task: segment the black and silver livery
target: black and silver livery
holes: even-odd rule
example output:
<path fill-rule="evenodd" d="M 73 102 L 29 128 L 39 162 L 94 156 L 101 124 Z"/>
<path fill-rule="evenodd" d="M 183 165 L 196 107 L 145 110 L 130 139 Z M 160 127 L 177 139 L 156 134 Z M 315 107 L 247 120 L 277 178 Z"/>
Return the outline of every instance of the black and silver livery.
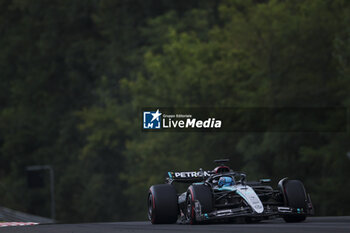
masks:
<path fill-rule="evenodd" d="M 314 211 L 310 196 L 306 191 L 301 181 L 284 178 L 280 180 L 276 189 L 273 188 L 269 185 L 270 179 L 261 179 L 260 181 L 250 182 L 246 181 L 246 174 L 233 171 L 224 164 L 228 162 L 226 158 L 225 160 L 216 160 L 213 162 L 221 164 L 211 171 L 205 171 L 201 169 L 199 171 L 183 172 L 168 172 L 168 176 L 166 179 L 166 184 L 160 184 L 151 186 L 148 194 L 148 216 L 150 221 L 154 224 L 177 223 L 175 222 L 194 224 L 202 222 L 225 220 L 243 219 L 247 222 L 256 222 L 277 217 L 281 217 L 287 222 L 297 222 L 304 221 L 308 215 L 313 215 Z M 185 192 L 178 193 L 175 186 L 182 183 L 188 183 L 190 184 Z"/>

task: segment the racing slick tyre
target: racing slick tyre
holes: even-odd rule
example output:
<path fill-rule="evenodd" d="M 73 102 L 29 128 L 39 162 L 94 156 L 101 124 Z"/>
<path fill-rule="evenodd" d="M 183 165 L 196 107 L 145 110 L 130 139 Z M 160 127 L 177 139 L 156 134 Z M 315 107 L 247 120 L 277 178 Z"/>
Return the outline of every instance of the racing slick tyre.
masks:
<path fill-rule="evenodd" d="M 197 224 L 196 218 L 195 205 L 195 201 L 198 200 L 201 206 L 201 212 L 204 213 L 208 213 L 212 211 L 213 209 L 213 198 L 211 188 L 205 185 L 191 185 L 188 189 L 187 193 L 186 204 L 186 214 L 185 212 L 186 218 L 190 224 Z"/>
<path fill-rule="evenodd" d="M 304 186 L 301 181 L 297 180 L 286 180 L 284 184 L 284 192 L 286 200 L 285 200 L 288 206 L 293 208 L 297 208 L 301 209 L 305 211 L 307 210 L 307 198 Z M 282 218 L 287 222 L 300 222 L 305 220 L 306 218 L 306 214 L 290 214 L 292 215 L 287 215 Z"/>
<path fill-rule="evenodd" d="M 169 224 L 176 223 L 178 216 L 178 204 L 176 190 L 172 185 L 168 184 L 160 184 L 151 186 L 149 191 L 148 198 L 148 217 L 152 224 Z"/>

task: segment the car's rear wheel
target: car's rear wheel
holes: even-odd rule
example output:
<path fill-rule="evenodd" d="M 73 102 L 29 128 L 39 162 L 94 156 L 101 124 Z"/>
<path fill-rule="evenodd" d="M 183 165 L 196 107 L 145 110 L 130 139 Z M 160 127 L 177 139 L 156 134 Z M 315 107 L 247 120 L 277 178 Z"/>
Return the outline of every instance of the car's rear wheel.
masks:
<path fill-rule="evenodd" d="M 150 188 L 148 198 L 148 217 L 152 224 L 169 224 L 176 223 L 178 216 L 178 207 L 176 190 L 172 185 L 168 184 L 160 184 L 158 185 L 154 185 Z"/>
<path fill-rule="evenodd" d="M 210 213 L 213 209 L 213 199 L 212 192 L 210 187 L 205 185 L 191 185 L 188 189 L 187 193 L 186 206 L 186 214 L 185 212 L 186 218 L 190 224 L 195 224 L 197 223 L 196 218 L 195 205 L 195 201 L 198 200 L 201 206 L 201 211 L 203 214 L 206 213 Z"/>
<path fill-rule="evenodd" d="M 289 207 L 300 209 L 300 211 L 305 213 L 306 210 L 307 212 L 307 198 L 304 186 L 301 181 L 297 180 L 286 180 L 283 185 L 284 187 L 284 195 L 286 200 L 285 201 Z M 290 214 L 292 215 L 287 215 L 282 218 L 287 222 L 300 222 L 305 220 L 306 218 L 306 214 Z"/>

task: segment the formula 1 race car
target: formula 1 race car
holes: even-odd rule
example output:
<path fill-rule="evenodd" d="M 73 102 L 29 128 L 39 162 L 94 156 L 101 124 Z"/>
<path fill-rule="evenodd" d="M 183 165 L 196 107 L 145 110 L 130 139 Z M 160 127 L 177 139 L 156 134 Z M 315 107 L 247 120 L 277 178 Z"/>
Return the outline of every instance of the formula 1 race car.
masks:
<path fill-rule="evenodd" d="M 168 172 L 168 176 L 166 179 L 166 184 L 160 184 L 151 186 L 148 194 L 148 216 L 150 221 L 154 224 L 169 224 L 178 222 L 183 223 L 194 224 L 202 222 L 244 219 L 243 222 L 257 222 L 264 220 L 278 217 L 282 217 L 286 222 L 297 222 L 304 221 L 307 215 L 313 215 L 314 211 L 310 196 L 305 190 L 304 186 L 301 181 L 284 178 L 279 181 L 277 189 L 274 189 L 269 185 L 270 179 L 262 179 L 257 182 L 247 182 L 245 173 L 235 172 L 225 165 L 228 161 L 227 159 L 213 161 L 221 164 L 212 171 L 202 171 L 204 170 L 189 172 Z M 178 194 L 175 187 L 175 183 L 191 183 L 186 192 Z"/>

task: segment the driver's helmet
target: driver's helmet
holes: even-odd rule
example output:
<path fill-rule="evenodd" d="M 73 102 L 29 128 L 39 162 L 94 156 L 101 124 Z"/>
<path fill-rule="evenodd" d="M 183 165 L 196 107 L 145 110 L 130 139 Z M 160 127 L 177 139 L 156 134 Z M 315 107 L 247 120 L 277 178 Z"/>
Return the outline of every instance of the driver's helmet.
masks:
<path fill-rule="evenodd" d="M 235 185 L 235 182 L 233 178 L 232 177 L 224 176 L 222 178 L 221 176 L 218 182 L 218 185 L 221 187 L 226 186 L 230 186 Z"/>

